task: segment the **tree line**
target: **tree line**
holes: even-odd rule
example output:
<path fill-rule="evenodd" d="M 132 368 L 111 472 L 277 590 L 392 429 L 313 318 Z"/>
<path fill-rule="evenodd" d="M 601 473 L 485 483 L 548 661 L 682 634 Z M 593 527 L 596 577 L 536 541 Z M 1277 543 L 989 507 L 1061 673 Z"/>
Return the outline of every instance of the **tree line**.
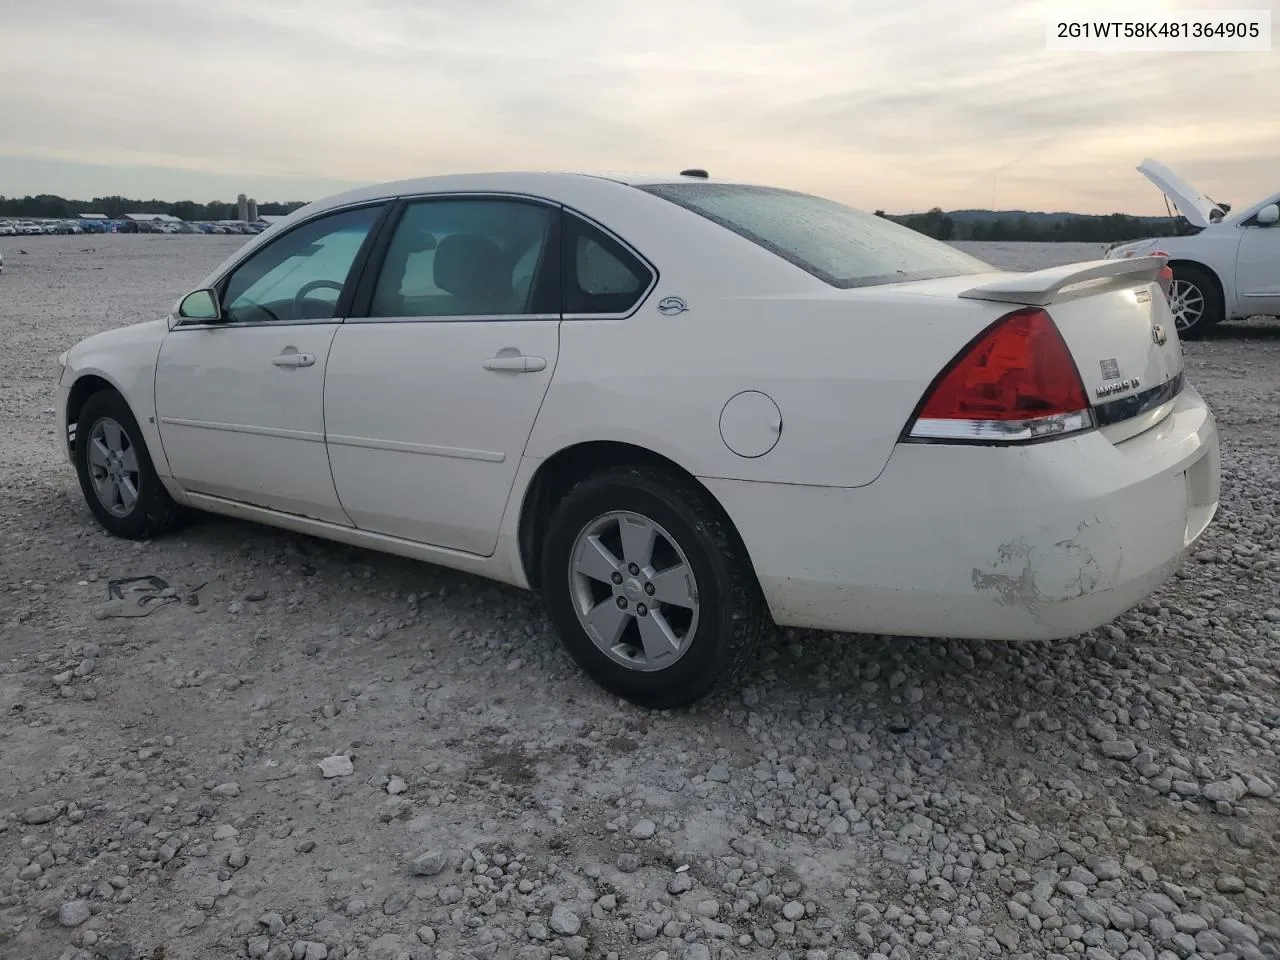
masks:
<path fill-rule="evenodd" d="M 987 216 L 958 219 L 935 207 L 924 214 L 892 215 L 878 209 L 875 214 L 937 239 L 945 241 L 958 240 L 1111 243 L 1160 236 L 1171 236 L 1187 232 L 1188 224 L 1181 218 L 1174 219 L 1137 217 L 1118 213 L 1106 215 L 1068 215 L 1060 217 L 1041 216 L 1034 218 L 1025 214 L 1010 216 L 993 212 Z"/>
<path fill-rule="evenodd" d="M 1019 215 L 986 214 L 955 217 L 936 207 L 923 214 L 890 215 L 879 209 L 874 213 L 939 240 L 1074 242 L 1108 243 L 1157 236 L 1171 236 L 1188 230 L 1183 219 L 1141 218 L 1117 213 L 1103 216 L 1071 215 L 1060 217 Z M 212 202 L 141 200 L 117 196 L 97 197 L 84 202 L 46 194 L 19 198 L 0 197 L 0 218 L 48 218 L 71 219 L 86 213 L 101 213 L 114 220 L 128 213 L 169 214 L 185 221 L 211 221 L 237 219 L 239 210 L 234 202 Z M 257 204 L 259 215 L 285 215 L 304 205 L 305 201 L 261 202 Z"/>
<path fill-rule="evenodd" d="M 101 213 L 114 220 L 131 213 L 167 214 L 188 221 L 211 221 L 236 219 L 238 215 L 237 203 L 213 201 L 206 203 L 183 201 L 140 200 L 118 196 L 96 197 L 91 200 L 72 200 L 53 195 L 42 195 L 8 198 L 0 194 L 0 218 L 45 218 L 74 219 L 86 213 Z M 259 215 L 285 215 L 304 205 L 305 201 L 259 203 L 257 207 Z"/>

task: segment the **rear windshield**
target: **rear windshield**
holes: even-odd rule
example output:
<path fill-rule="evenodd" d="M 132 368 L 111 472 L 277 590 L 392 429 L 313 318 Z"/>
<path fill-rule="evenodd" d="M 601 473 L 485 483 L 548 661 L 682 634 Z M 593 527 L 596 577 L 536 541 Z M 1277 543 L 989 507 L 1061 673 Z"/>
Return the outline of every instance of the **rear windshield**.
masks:
<path fill-rule="evenodd" d="M 738 184 L 674 183 L 640 186 L 642 190 L 682 206 L 759 245 L 831 285 L 845 288 L 991 272 L 992 267 L 943 243 L 888 220 L 819 197 L 781 189 Z"/>

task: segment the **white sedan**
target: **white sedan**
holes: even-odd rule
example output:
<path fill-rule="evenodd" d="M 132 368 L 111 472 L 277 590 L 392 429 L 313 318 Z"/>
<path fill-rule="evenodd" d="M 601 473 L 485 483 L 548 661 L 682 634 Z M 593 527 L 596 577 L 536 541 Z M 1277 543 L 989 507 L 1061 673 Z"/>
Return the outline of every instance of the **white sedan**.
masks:
<path fill-rule="evenodd" d="M 1151 238 L 1112 246 L 1105 255 L 1111 259 L 1124 259 L 1158 252 L 1167 257 L 1174 274 L 1171 301 L 1175 324 L 1182 339 L 1196 338 L 1222 320 L 1241 319 L 1259 315 L 1280 317 L 1280 193 L 1261 200 L 1233 214 L 1229 205 L 1217 203 L 1193 187 L 1166 166 L 1148 158 L 1137 168 L 1168 197 L 1191 226 L 1192 233 L 1175 237 Z"/>
<path fill-rule="evenodd" d="M 1146 598 L 1172 574 L 1216 513 L 1219 494 L 1218 434 L 1210 409 L 1183 376 L 1182 352 L 1159 281 L 1163 257 L 1097 261 L 1026 274 L 1005 273 L 901 226 L 822 198 L 688 172 L 672 178 L 516 173 L 450 176 L 372 186 L 310 204 L 248 243 L 162 318 L 89 337 L 60 357 L 59 406 L 68 454 L 93 513 L 110 533 L 134 539 L 160 534 L 190 507 L 410 557 L 541 591 L 567 650 L 598 684 L 636 703 L 670 707 L 696 699 L 744 665 L 768 625 L 935 637 L 1026 639 L 1068 637 L 1102 625 Z"/>

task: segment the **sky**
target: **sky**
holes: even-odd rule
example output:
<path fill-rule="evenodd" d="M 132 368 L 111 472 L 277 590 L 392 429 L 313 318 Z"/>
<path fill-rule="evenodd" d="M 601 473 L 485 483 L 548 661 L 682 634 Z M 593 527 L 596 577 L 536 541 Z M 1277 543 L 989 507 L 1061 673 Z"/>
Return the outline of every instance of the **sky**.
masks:
<path fill-rule="evenodd" d="M 695 165 L 718 175 L 814 192 L 867 209 L 907 212 L 940 206 L 1163 214 L 1163 198 L 1134 168 L 1146 156 L 1162 160 L 1211 196 L 1239 207 L 1280 189 L 1280 47 L 1268 53 L 1064 53 L 1045 50 L 1045 21 L 1050 12 L 1098 13 L 1097 5 L 985 0 L 389 0 L 0 0 L 0 193 L 183 199 L 307 200 L 368 182 L 477 170 L 552 169 L 673 173 Z M 1159 8 L 1247 8 L 1276 10 L 1280 0 L 1124 0 L 1107 4 L 1108 19 L 1145 19 Z"/>

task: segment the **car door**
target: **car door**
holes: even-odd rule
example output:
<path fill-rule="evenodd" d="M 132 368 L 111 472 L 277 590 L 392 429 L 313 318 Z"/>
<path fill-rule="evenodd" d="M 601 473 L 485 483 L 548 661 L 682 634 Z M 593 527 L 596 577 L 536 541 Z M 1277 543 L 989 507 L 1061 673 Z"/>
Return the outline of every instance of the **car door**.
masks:
<path fill-rule="evenodd" d="M 493 553 L 502 516 L 524 448 L 555 368 L 559 336 L 557 207 L 525 198 L 497 196 L 439 196 L 404 201 L 357 295 L 356 313 L 335 336 L 325 386 L 326 438 L 337 494 L 357 528 L 483 556 Z"/>
<path fill-rule="evenodd" d="M 1263 224 L 1254 216 L 1246 220 L 1242 228 L 1244 232 L 1238 249 L 1236 284 L 1242 308 L 1250 314 L 1276 316 L 1280 315 L 1280 223 Z"/>
<path fill-rule="evenodd" d="M 350 526 L 335 492 L 324 443 L 323 385 L 330 348 L 350 298 L 358 264 L 386 204 L 346 209 L 304 222 L 253 252 L 217 285 L 222 318 L 217 321 L 181 318 L 163 341 L 156 369 L 155 401 L 163 447 L 175 478 L 189 491 Z"/>

